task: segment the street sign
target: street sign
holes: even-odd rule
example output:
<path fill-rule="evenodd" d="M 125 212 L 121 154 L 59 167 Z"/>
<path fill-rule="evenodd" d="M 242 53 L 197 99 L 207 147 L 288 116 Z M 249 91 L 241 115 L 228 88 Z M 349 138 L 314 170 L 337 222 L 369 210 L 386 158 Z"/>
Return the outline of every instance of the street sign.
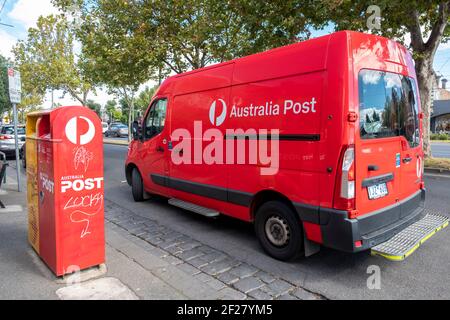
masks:
<path fill-rule="evenodd" d="M 21 102 L 21 82 L 20 73 L 12 68 L 8 68 L 8 75 L 9 89 L 10 101 L 13 105 L 14 131 L 15 147 L 16 163 L 17 181 L 18 191 L 21 192 L 20 173 L 19 153 L 18 136 L 18 130 L 17 126 L 18 122 L 17 111 L 17 104 Z"/>
<path fill-rule="evenodd" d="M 9 92 L 10 100 L 12 104 L 16 104 L 21 102 L 21 81 L 20 72 L 12 68 L 8 68 L 8 72 Z"/>

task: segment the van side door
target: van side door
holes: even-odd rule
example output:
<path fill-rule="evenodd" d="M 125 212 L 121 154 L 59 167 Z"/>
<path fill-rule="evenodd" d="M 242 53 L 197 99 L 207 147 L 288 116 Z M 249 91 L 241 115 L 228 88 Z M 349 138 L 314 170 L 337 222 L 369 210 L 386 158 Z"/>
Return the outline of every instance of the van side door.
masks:
<path fill-rule="evenodd" d="M 166 195 L 166 188 L 159 184 L 155 184 L 152 179 L 152 175 L 163 176 L 167 176 L 169 167 L 168 168 L 169 153 L 167 142 L 170 136 L 168 126 L 166 126 L 167 110 L 168 102 L 167 98 L 160 98 L 153 101 L 142 123 L 142 143 L 140 147 L 141 167 L 143 170 L 142 174 L 145 188 L 155 193 Z"/>

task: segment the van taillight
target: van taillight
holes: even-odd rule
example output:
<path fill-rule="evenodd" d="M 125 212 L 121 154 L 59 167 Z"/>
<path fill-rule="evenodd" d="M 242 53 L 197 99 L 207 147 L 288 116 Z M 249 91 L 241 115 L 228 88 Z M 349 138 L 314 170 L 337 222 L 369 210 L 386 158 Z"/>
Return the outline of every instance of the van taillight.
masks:
<path fill-rule="evenodd" d="M 334 206 L 336 209 L 347 210 L 351 210 L 355 209 L 355 157 L 354 146 L 348 146 L 343 153 L 340 164 L 340 170 L 338 174 L 335 193 Z"/>

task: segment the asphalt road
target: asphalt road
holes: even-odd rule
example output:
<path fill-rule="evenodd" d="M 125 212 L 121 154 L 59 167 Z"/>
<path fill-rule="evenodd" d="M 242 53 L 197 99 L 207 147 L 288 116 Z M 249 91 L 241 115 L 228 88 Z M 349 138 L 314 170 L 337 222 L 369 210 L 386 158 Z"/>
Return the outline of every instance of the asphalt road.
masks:
<path fill-rule="evenodd" d="M 432 155 L 433 157 L 442 158 L 450 158 L 450 143 L 446 143 L 442 142 L 444 143 L 431 143 L 431 147 Z"/>
<path fill-rule="evenodd" d="M 138 204 L 133 201 L 130 188 L 125 181 L 123 169 L 127 149 L 125 146 L 105 145 L 105 190 L 107 198 L 139 215 L 155 219 L 161 224 L 191 237 L 201 242 L 273 274 L 281 275 L 293 283 L 297 283 L 309 290 L 333 299 L 450 299 L 450 276 L 447 269 L 450 264 L 450 228 L 443 230 L 429 240 L 411 256 L 403 262 L 393 262 L 377 257 L 371 257 L 368 252 L 348 254 L 324 248 L 317 254 L 308 258 L 286 263 L 272 259 L 262 252 L 256 239 L 251 225 L 225 217 L 213 220 L 170 206 L 163 199 L 153 199 Z M 450 188 L 450 177 L 426 176 L 426 185 L 428 190 L 426 208 L 449 216 L 450 200 L 447 193 Z M 377 265 L 381 271 L 381 289 L 367 289 L 368 266 Z"/>

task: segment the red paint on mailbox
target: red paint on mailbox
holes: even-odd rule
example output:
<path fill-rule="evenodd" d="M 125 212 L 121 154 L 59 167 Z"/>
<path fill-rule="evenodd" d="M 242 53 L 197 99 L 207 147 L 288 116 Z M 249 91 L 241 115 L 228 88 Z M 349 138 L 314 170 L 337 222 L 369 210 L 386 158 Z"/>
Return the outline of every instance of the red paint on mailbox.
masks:
<path fill-rule="evenodd" d="M 37 158 L 38 225 L 38 253 L 54 273 L 59 276 L 75 271 L 84 269 L 104 263 L 105 258 L 104 221 L 104 198 L 102 128 L 100 120 L 94 112 L 85 107 L 62 107 L 49 111 L 32 113 L 28 117 L 31 123 L 35 123 L 35 134 Z"/>

